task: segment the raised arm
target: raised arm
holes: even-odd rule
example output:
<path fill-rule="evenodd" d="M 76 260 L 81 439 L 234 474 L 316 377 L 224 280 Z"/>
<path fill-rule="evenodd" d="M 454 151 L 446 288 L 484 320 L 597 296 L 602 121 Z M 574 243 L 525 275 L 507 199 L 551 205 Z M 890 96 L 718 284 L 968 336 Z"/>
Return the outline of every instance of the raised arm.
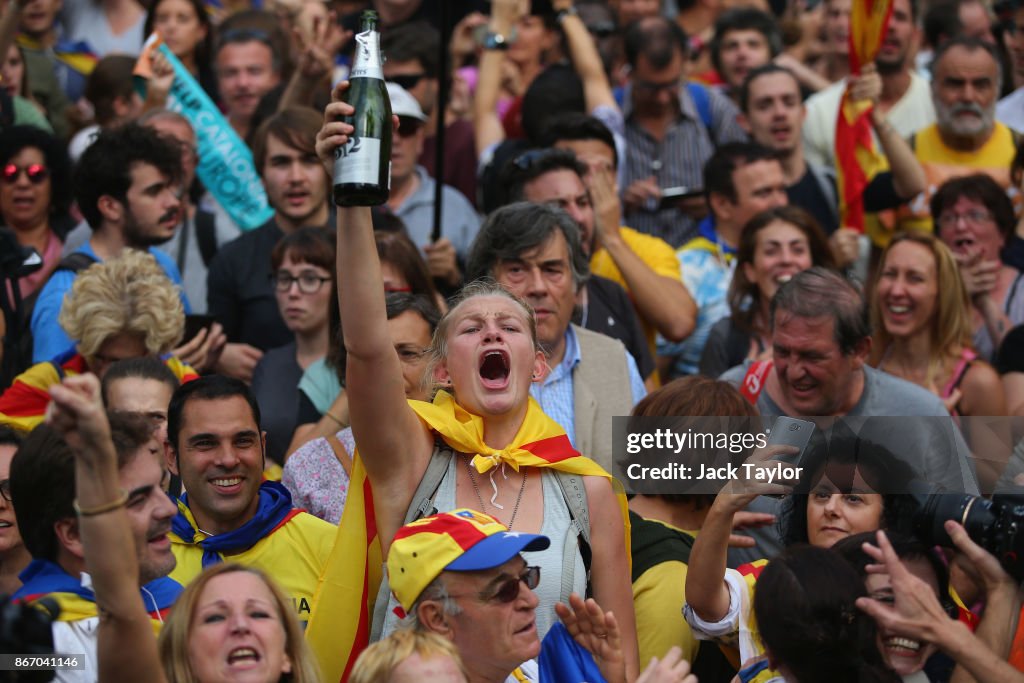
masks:
<path fill-rule="evenodd" d="M 125 508 L 127 501 L 125 492 L 120 489 L 116 453 L 111 439 L 109 426 L 100 396 L 100 382 L 92 373 L 66 378 L 62 384 L 52 387 L 47 419 L 52 426 L 61 431 L 76 457 L 76 504 L 79 516 L 78 521 L 86 565 L 91 578 L 100 614 L 98 645 L 99 679 L 105 681 L 152 681 L 158 683 L 166 681 L 160 664 L 150 618 L 143 604 L 139 589 L 139 569 L 134 540 Z"/>
<path fill-rule="evenodd" d="M 792 487 L 782 484 L 766 484 L 755 480 L 744 481 L 732 480 L 718 493 L 696 538 L 691 552 L 686 574 L 685 591 L 687 604 L 700 619 L 710 623 L 721 621 L 730 611 L 730 593 L 724 578 L 726 573 L 728 548 L 732 544 L 736 546 L 739 539 L 733 536 L 737 514 L 760 495 L 789 493 Z M 796 448 L 783 445 L 772 445 L 757 451 L 746 462 L 751 463 L 762 463 L 772 460 L 774 456 L 791 455 L 797 452 Z M 770 521 L 770 516 L 760 515 L 755 516 L 744 513 L 750 516 L 749 526 L 762 526 Z"/>
<path fill-rule="evenodd" d="M 561 15 L 560 25 L 565 36 L 570 56 L 574 67 L 583 84 L 586 112 L 593 112 L 596 107 L 603 105 L 618 108 L 605 72 L 601 58 L 593 39 L 582 19 L 573 10 L 573 0 L 554 0 L 553 5 L 556 11 L 566 13 Z"/>
<path fill-rule="evenodd" d="M 593 169 L 586 179 L 594 203 L 596 230 L 600 244 L 605 247 L 624 278 L 638 313 L 664 337 L 673 342 L 683 341 L 692 333 L 696 324 L 697 305 L 680 279 L 678 261 L 668 244 L 663 244 L 667 262 L 676 269 L 673 277 L 656 272 L 641 259 L 623 239 L 620 229 L 621 208 L 615 184 L 614 170 L 609 169 Z"/>
<path fill-rule="evenodd" d="M 925 190 L 927 182 L 924 170 L 910 146 L 888 121 L 878 105 L 882 90 L 881 79 L 874 65 L 869 65 L 863 68 L 860 76 L 851 77 L 853 99 L 858 100 L 868 100 L 874 105 L 870 114 L 871 125 L 879 141 L 882 150 L 888 161 L 892 173 L 893 187 L 897 195 L 904 199 L 911 199 Z"/>
<path fill-rule="evenodd" d="M 473 104 L 473 114 L 477 154 L 481 155 L 505 139 L 505 133 L 497 112 L 497 105 L 500 93 L 502 78 L 502 64 L 505 59 L 505 51 L 493 49 L 484 49 L 479 61 L 477 84 Z M 523 0 L 494 0 L 488 25 L 488 31 L 502 36 L 508 41 L 513 28 L 526 11 L 526 6 Z"/>
<path fill-rule="evenodd" d="M 374 239 L 370 208 L 366 207 L 337 207 L 337 275 L 341 320 L 347 354 L 346 381 L 351 423 L 362 461 L 374 491 L 381 538 L 386 538 L 401 525 L 410 498 L 423 473 L 432 448 L 429 434 L 407 403 L 400 361 L 394 349 L 388 329 L 380 263 Z M 330 170 L 333 164 L 335 150 L 346 143 L 353 128 L 340 120 L 342 116 L 353 114 L 354 107 L 340 100 L 349 83 L 343 82 L 334 90 L 331 104 L 326 108 L 324 125 L 317 137 L 317 153 Z"/>

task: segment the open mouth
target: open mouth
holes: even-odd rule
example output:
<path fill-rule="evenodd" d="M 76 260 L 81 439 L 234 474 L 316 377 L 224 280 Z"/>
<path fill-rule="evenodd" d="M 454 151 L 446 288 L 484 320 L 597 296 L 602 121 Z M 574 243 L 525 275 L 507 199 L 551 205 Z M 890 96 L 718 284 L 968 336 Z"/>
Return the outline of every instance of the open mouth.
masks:
<path fill-rule="evenodd" d="M 517 634 L 524 634 L 529 632 L 535 629 L 535 622 L 531 621 L 523 627 L 514 632 Z"/>
<path fill-rule="evenodd" d="M 256 663 L 260 661 L 261 657 L 253 648 L 245 647 L 240 647 L 232 650 L 229 654 L 227 660 L 229 665 L 252 663 Z"/>
<path fill-rule="evenodd" d="M 485 352 L 481 359 L 479 369 L 480 376 L 486 388 L 503 388 L 507 385 L 510 373 L 510 360 L 506 352 L 497 350 Z"/>
<path fill-rule="evenodd" d="M 954 241 L 953 246 L 955 250 L 961 251 L 965 251 L 970 248 L 974 246 L 975 240 L 971 237 L 960 237 Z"/>
<path fill-rule="evenodd" d="M 14 526 L 11 522 L 0 520 L 0 529 L 11 528 Z"/>
<path fill-rule="evenodd" d="M 906 638 L 896 636 L 892 636 L 885 639 L 884 642 L 885 648 L 894 654 L 902 656 L 914 656 L 921 650 L 922 644 L 918 641 Z"/>

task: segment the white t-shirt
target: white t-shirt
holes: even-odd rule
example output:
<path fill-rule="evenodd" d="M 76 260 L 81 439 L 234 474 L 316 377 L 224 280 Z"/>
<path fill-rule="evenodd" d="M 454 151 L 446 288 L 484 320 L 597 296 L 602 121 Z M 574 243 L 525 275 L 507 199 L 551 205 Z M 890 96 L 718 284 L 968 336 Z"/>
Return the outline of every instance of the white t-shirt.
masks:
<path fill-rule="evenodd" d="M 999 101 L 996 106 L 996 119 L 1008 127 L 1016 131 L 1024 131 L 1024 86 L 1017 89 Z"/>
<path fill-rule="evenodd" d="M 835 133 L 840 103 L 847 83 L 844 79 L 815 94 L 806 101 L 807 115 L 803 128 L 804 157 L 807 161 L 831 168 L 835 167 Z M 902 137 L 908 138 L 917 131 L 935 122 L 935 115 L 929 83 L 916 73 L 910 72 L 911 81 L 907 93 L 888 111 L 887 120 Z"/>

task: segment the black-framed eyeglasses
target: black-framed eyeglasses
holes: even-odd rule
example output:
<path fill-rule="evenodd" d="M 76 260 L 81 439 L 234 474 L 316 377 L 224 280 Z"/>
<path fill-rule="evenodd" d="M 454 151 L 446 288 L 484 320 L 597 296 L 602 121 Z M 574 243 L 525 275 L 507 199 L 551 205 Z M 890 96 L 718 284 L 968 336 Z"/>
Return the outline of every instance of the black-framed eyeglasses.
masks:
<path fill-rule="evenodd" d="M 0 494 L 7 502 L 12 502 L 12 498 L 11 489 L 10 479 L 4 479 L 0 481 Z"/>
<path fill-rule="evenodd" d="M 319 276 L 313 273 L 305 273 L 295 276 L 283 271 L 279 271 L 270 275 L 270 277 L 277 292 L 284 293 L 290 291 L 293 283 L 298 283 L 299 291 L 305 294 L 315 294 L 321 289 L 324 283 L 332 281 L 332 278 Z"/>
<path fill-rule="evenodd" d="M 385 80 L 396 84 L 407 90 L 411 90 L 416 87 L 423 78 L 427 77 L 426 73 L 420 72 L 422 73 L 412 74 L 392 75 Z"/>
<path fill-rule="evenodd" d="M 414 135 L 423 127 L 424 123 L 418 119 L 411 117 L 399 116 L 399 125 L 397 131 L 398 135 L 402 137 L 410 137 Z"/>
<path fill-rule="evenodd" d="M 529 566 L 517 577 L 511 577 L 500 583 L 489 595 L 479 594 L 479 598 L 484 601 L 504 604 L 511 603 L 519 597 L 521 585 L 525 583 L 528 588 L 532 590 L 538 588 L 540 577 L 540 566 Z M 454 595 L 450 597 L 461 597 Z"/>
<path fill-rule="evenodd" d="M 32 184 L 40 184 L 50 177 L 49 169 L 43 164 L 31 164 L 24 166 L 19 166 L 13 163 L 8 163 L 3 167 L 2 176 L 4 182 L 11 184 L 16 183 L 23 172 Z"/>

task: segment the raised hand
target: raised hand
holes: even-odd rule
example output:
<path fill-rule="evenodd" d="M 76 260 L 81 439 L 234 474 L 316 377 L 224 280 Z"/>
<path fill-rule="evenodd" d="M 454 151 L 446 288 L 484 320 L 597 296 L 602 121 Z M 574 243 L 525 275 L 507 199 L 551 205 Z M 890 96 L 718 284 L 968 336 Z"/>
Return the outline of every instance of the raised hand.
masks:
<path fill-rule="evenodd" d="M 590 652 L 605 678 L 610 683 L 625 681 L 625 665 L 619 628 L 612 612 L 604 612 L 593 598 L 584 601 L 578 594 L 572 593 L 569 599 L 569 604 L 559 603 L 555 605 L 556 613 L 576 642 Z"/>

